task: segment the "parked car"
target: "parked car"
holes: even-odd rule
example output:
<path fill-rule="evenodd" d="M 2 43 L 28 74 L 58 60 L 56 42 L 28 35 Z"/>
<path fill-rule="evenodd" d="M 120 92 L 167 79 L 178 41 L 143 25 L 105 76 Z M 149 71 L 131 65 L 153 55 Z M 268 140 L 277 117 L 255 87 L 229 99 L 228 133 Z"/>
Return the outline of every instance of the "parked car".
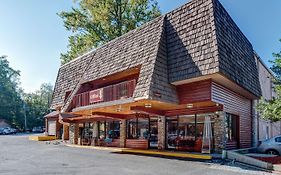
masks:
<path fill-rule="evenodd" d="M 3 135 L 4 134 L 3 129 L 4 131 L 4 128 L 0 128 L 0 135 Z"/>
<path fill-rule="evenodd" d="M 40 127 L 34 127 L 32 130 L 33 133 L 43 133 L 45 131 L 43 126 L 38 126 Z"/>
<path fill-rule="evenodd" d="M 18 130 L 14 128 L 6 127 L 7 128 L 2 128 L 1 134 L 4 135 L 12 134 L 16 134 L 18 131 Z"/>
<path fill-rule="evenodd" d="M 19 131 L 18 130 L 14 128 L 10 128 L 10 134 L 15 134 Z"/>
<path fill-rule="evenodd" d="M 263 153 L 275 155 L 281 155 L 281 135 L 274 137 L 267 140 L 261 142 L 261 143 L 258 147 L 258 149 L 257 147 L 258 152 Z"/>
<path fill-rule="evenodd" d="M 11 134 L 11 131 L 9 127 L 5 127 L 7 128 L 3 128 L 3 135 L 6 135 Z"/>

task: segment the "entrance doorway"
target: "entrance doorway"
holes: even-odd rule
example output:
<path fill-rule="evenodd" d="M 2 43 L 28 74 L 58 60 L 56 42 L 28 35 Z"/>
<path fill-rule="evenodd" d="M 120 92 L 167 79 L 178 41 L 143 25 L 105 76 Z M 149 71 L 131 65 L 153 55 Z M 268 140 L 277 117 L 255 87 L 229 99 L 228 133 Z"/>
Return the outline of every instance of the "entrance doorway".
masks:
<path fill-rule="evenodd" d="M 154 149 L 158 147 L 158 121 L 157 117 L 155 118 L 150 118 L 149 123 L 149 148 L 150 148 Z"/>
<path fill-rule="evenodd" d="M 176 140 L 178 136 L 178 122 L 177 118 L 167 118 L 166 123 L 166 145 L 168 149 L 176 149 Z"/>

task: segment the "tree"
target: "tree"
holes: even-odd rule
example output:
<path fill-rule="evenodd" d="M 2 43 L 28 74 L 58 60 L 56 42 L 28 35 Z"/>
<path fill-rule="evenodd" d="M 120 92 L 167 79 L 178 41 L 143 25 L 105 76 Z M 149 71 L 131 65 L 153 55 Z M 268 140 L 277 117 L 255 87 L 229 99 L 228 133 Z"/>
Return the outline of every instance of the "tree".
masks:
<path fill-rule="evenodd" d="M 61 54 L 61 63 L 64 64 L 70 61 L 86 51 L 97 47 L 111 40 L 124 34 L 131 30 L 136 28 L 160 15 L 160 11 L 156 0 L 74 0 L 75 3 L 77 3 L 78 7 L 73 9 L 69 12 L 64 11 L 58 14 L 64 20 L 64 25 L 68 31 L 70 31 L 74 34 L 69 37 L 69 42 L 68 46 L 69 50 L 65 54 Z"/>
<path fill-rule="evenodd" d="M 52 95 L 53 87 L 51 84 L 43 83 L 40 88 L 40 90 L 34 91 L 36 92 L 24 94 L 24 100 L 26 104 L 26 113 L 28 124 L 28 128 L 31 128 L 37 126 L 42 126 L 44 125 L 44 121 L 43 116 L 44 116 L 50 112 L 49 108 L 50 106 L 50 102 Z"/>
<path fill-rule="evenodd" d="M 276 77 L 276 82 L 274 82 L 278 85 L 280 85 L 281 83 L 281 51 L 278 53 L 273 53 L 273 56 L 276 58 L 272 61 L 270 62 L 274 64 L 272 65 L 271 70 L 275 73 Z M 281 86 L 277 86 L 278 89 Z M 279 41 L 281 42 L 281 38 Z"/>
<path fill-rule="evenodd" d="M 11 68 L 7 59 L 7 56 L 0 56 L 0 119 L 4 119 L 8 121 L 11 124 L 15 126 L 22 126 L 22 121 L 20 120 L 22 116 L 22 112 L 21 107 L 23 103 L 23 102 L 20 95 L 22 91 L 19 86 L 20 82 L 19 81 L 20 72 Z"/>
<path fill-rule="evenodd" d="M 257 107 L 258 111 L 261 113 L 263 118 L 274 122 L 279 121 L 281 120 L 281 51 L 278 53 L 273 53 L 273 56 L 276 58 L 270 63 L 273 63 L 271 69 L 275 74 L 275 78 L 274 82 L 275 84 L 274 89 L 276 93 L 276 97 L 270 100 L 261 99 Z M 281 40 L 279 40 L 280 41 L 281 43 Z"/>

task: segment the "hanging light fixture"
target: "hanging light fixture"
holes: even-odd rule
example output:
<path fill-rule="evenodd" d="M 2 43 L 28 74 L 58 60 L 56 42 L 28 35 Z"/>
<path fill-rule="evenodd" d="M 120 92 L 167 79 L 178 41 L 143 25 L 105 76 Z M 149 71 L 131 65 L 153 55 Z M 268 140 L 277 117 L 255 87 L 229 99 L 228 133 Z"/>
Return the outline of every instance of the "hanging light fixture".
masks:
<path fill-rule="evenodd" d="M 143 106 L 146 108 L 152 108 L 152 104 L 150 103 L 148 103 Z"/>

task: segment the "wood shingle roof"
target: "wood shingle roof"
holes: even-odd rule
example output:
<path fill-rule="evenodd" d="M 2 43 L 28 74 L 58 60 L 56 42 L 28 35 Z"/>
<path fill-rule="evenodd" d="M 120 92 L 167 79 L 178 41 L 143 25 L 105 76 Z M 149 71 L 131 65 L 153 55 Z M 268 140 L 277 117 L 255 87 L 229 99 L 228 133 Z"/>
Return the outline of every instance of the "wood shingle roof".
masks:
<path fill-rule="evenodd" d="M 173 103 L 177 103 L 178 99 L 175 87 L 172 83 L 195 77 L 217 73 L 221 73 L 238 84 L 243 87 L 256 96 L 260 96 L 260 88 L 257 69 L 255 62 L 253 49 L 250 43 L 227 13 L 218 0 L 194 0 L 169 13 L 157 18 L 150 22 L 96 49 L 61 67 L 59 71 L 53 95 L 52 108 L 64 105 L 65 96 L 67 91 L 72 91 L 78 86 L 86 82 L 91 81 L 141 65 L 140 73 L 136 88 L 133 97 L 136 99 L 153 99 Z M 161 97 L 154 95 L 161 94 Z"/>

